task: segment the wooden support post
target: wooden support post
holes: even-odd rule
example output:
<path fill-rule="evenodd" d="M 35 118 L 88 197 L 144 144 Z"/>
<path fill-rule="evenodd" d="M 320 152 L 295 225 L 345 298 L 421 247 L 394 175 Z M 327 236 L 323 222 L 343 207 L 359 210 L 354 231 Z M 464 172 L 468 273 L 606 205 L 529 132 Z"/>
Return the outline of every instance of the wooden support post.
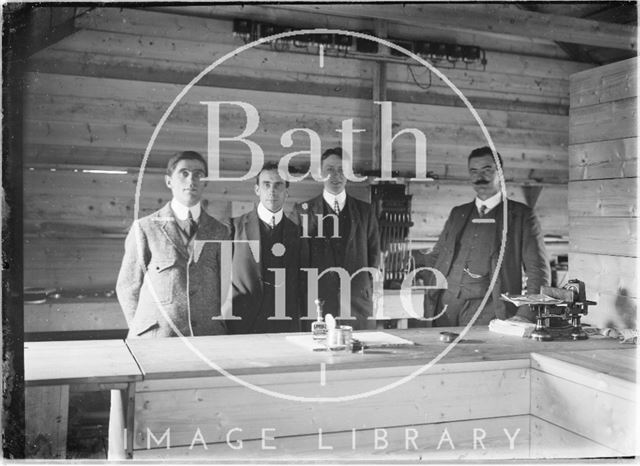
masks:
<path fill-rule="evenodd" d="M 3 356 L 2 375 L 3 414 L 1 421 L 3 458 L 14 460 L 25 457 L 25 408 L 23 347 L 24 343 L 24 323 L 23 300 L 24 278 L 23 240 L 23 111 L 26 63 L 26 45 L 30 21 L 30 6 L 17 3 L 6 3 L 3 9 L 2 54 L 2 76 L 3 80 L 2 105 L 3 116 L 2 135 L 2 169 L 2 249 L 3 253 L 2 278 L 2 352 Z"/>
<path fill-rule="evenodd" d="M 25 416 L 26 426 L 25 430 L 26 448 L 26 457 L 33 459 L 59 459 L 64 460 L 66 456 L 66 449 L 68 425 L 69 399 L 69 385 L 58 385 L 56 386 L 46 386 L 26 387 L 25 392 Z"/>
<path fill-rule="evenodd" d="M 129 394 L 116 389 L 111 389 L 111 399 L 109 420 L 108 441 L 108 460 L 121 460 L 126 459 L 124 435 L 125 423 L 126 418 L 124 409 L 123 397 Z"/>
<path fill-rule="evenodd" d="M 381 165 L 381 137 L 381 109 L 380 105 L 373 103 L 376 101 L 382 101 L 386 100 L 387 75 L 386 62 L 381 60 L 374 62 L 373 79 L 373 102 L 372 101 L 373 109 L 373 129 L 372 133 L 373 141 L 372 164 L 371 168 L 374 170 L 380 169 Z M 387 25 L 386 21 L 377 19 L 375 22 L 375 36 L 381 38 L 387 38 Z M 383 47 L 379 47 L 378 55 L 386 55 L 387 51 Z"/>
<path fill-rule="evenodd" d="M 133 459 L 134 431 L 135 398 L 136 387 L 136 383 L 129 383 L 127 390 L 126 423 L 126 431 L 125 450 L 127 459 Z"/>

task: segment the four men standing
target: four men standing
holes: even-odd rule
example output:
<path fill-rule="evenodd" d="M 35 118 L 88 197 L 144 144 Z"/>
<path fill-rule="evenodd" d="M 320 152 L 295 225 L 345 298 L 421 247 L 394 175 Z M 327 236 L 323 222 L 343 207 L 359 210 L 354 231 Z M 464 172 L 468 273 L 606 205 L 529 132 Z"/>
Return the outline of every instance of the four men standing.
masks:
<path fill-rule="evenodd" d="M 172 201 L 156 212 L 134 222 L 126 240 L 124 257 L 117 284 L 117 294 L 130 328 L 129 337 L 160 337 L 182 335 L 211 335 L 227 333 L 265 333 L 301 330 L 300 317 L 308 315 L 307 280 L 318 277 L 318 297 L 324 304 L 324 312 L 343 317 L 343 322 L 358 330 L 373 328 L 373 279 L 380 260 L 380 244 L 376 214 L 371 205 L 347 195 L 341 148 L 332 148 L 322 154 L 321 165 L 324 187 L 322 194 L 293 208 L 297 225 L 283 213 L 289 185 L 279 174 L 277 163 L 266 163 L 256 178 L 254 190 L 260 201 L 253 210 L 231 221 L 229 228 L 208 215 L 200 206 L 207 170 L 206 163 L 199 153 L 188 151 L 177 154 L 169 160 L 165 181 L 173 196 Z M 477 196 L 473 202 L 454 207 L 432 252 L 425 255 L 416 254 L 417 266 L 434 268 L 447 278 L 446 290 L 431 290 L 425 297 L 425 317 L 440 326 L 466 325 L 474 316 L 496 270 L 503 229 L 503 202 L 507 203 L 508 226 L 506 247 L 499 277 L 488 302 L 474 324 L 486 324 L 493 318 L 513 318 L 517 311 L 499 299 L 501 292 L 520 294 L 522 289 L 522 268 L 527 273 L 527 293 L 537 293 L 549 280 L 549 269 L 540 228 L 532 209 L 523 204 L 503 198 L 499 190 L 497 169 L 490 147 L 473 150 L 468 161 L 470 180 Z M 231 292 L 222 304 L 221 247 L 220 240 L 233 240 Z M 521 307 L 515 318 L 532 319 L 527 309 Z M 427 284 L 433 276 L 432 272 L 422 274 Z"/>

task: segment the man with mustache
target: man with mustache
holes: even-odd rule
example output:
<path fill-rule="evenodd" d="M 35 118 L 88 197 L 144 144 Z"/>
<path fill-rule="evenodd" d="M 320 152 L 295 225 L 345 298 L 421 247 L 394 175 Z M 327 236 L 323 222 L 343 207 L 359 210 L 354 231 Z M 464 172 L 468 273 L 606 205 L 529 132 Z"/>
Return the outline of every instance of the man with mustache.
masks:
<path fill-rule="evenodd" d="M 375 321 L 370 319 L 373 315 L 373 282 L 371 274 L 366 271 L 355 274 L 356 271 L 364 267 L 378 268 L 380 254 L 379 231 L 376 215 L 371 205 L 347 195 L 345 189 L 347 179 L 343 172 L 343 153 L 340 147 L 327 149 L 321 156 L 321 165 L 324 187 L 322 194 L 296 207 L 299 222 L 302 226 L 304 236 L 308 238 L 309 248 L 308 267 L 317 269 L 319 274 L 333 267 L 343 268 L 351 277 L 350 292 L 350 315 L 353 320 L 343 320 L 341 324 L 350 325 L 355 329 L 375 328 Z M 325 314 L 330 313 L 338 318 L 341 312 L 341 297 L 344 293 L 337 273 L 329 271 L 320 278 L 318 284 L 318 298 L 324 302 L 323 310 Z"/>
<path fill-rule="evenodd" d="M 490 282 L 496 270 L 503 232 L 503 202 L 507 202 L 507 235 L 503 261 L 490 297 L 473 325 L 487 325 L 493 318 L 532 321 L 534 317 L 528 306 L 517 307 L 500 299 L 501 293 L 522 294 L 522 270 L 527 276 L 526 294 L 538 294 L 542 285 L 549 285 L 550 271 L 541 230 L 535 214 L 532 209 L 524 204 L 508 199 L 504 199 L 500 191 L 498 172 L 491 148 L 485 146 L 472 151 L 468 158 L 469 179 L 477 195 L 474 201 L 453 208 L 433 250 L 426 254 L 415 254 L 417 267 L 434 267 L 447 278 L 447 290 L 429 290 L 424 301 L 424 316 L 433 321 L 434 326 L 466 326 L 476 312 L 489 287 Z M 427 284 L 433 284 L 433 273 L 424 271 L 419 274 Z M 497 153 L 501 166 L 503 161 Z"/>

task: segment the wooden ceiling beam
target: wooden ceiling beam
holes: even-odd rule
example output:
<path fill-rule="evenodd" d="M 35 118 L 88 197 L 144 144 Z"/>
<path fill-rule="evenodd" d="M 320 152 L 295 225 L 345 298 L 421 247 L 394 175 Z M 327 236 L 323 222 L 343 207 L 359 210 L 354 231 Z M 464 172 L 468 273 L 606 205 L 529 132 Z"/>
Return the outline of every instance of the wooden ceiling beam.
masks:
<path fill-rule="evenodd" d="M 637 4 L 634 2 L 626 2 L 628 3 L 619 4 L 615 6 L 606 8 L 584 16 L 585 19 L 608 22 L 626 24 L 637 24 Z"/>
<path fill-rule="evenodd" d="M 77 32 L 75 25 L 75 17 L 81 12 L 87 11 L 90 8 L 84 7 L 79 8 L 74 6 L 64 7 L 57 6 L 53 7 L 33 5 L 28 5 L 29 20 L 25 25 L 27 37 L 25 46 L 26 48 L 26 56 L 30 56 L 60 41 Z"/>
<path fill-rule="evenodd" d="M 594 59 L 583 46 L 564 42 L 555 42 L 559 48 L 563 50 L 572 61 L 591 63 L 598 65 L 603 64 Z M 528 2 L 523 2 L 515 4 L 524 11 L 538 12 L 536 4 Z"/>
<path fill-rule="evenodd" d="M 637 50 L 637 27 L 579 18 L 520 10 L 508 4 L 413 4 L 409 5 L 359 4 L 317 4 L 313 5 L 297 4 L 270 5 L 271 9 L 303 11 L 345 17 L 383 19 L 393 22 L 420 27 L 452 27 L 486 33 L 498 33 L 516 36 L 625 50 Z"/>

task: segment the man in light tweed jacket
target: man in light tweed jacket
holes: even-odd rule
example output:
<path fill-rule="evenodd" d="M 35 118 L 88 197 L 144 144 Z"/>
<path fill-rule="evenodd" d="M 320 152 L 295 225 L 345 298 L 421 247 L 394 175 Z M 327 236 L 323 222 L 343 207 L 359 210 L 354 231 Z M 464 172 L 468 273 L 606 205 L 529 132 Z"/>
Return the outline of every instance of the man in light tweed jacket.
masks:
<path fill-rule="evenodd" d="M 205 212 L 200 203 L 206 183 L 203 179 L 207 176 L 207 164 L 198 152 L 186 151 L 174 155 L 168 162 L 165 181 L 173 196 L 172 200 L 159 210 L 134 222 L 128 234 L 125 244 L 125 252 L 117 282 L 116 292 L 129 327 L 128 338 L 145 337 L 143 338 L 223 334 L 227 332 L 223 321 L 211 318 L 220 315 L 221 299 L 220 264 L 220 245 L 200 240 L 230 240 L 230 232 L 228 228 Z"/>

